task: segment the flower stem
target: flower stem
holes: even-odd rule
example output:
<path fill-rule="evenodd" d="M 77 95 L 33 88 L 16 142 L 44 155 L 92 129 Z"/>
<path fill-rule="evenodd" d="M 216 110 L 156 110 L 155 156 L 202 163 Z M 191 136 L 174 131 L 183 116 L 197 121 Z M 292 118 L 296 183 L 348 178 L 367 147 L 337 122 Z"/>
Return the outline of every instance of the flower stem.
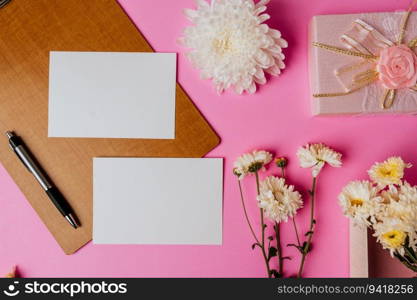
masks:
<path fill-rule="evenodd" d="M 298 246 L 302 246 L 301 245 L 298 232 L 297 226 L 295 220 L 295 216 L 293 216 L 292 219 L 293 225 L 297 240 Z"/>
<path fill-rule="evenodd" d="M 261 248 L 263 256 L 265 261 L 268 277 L 269 278 L 271 278 L 271 274 L 272 275 L 270 270 L 268 257 L 265 251 L 265 228 L 264 217 L 264 213 L 262 208 L 260 208 L 261 229 Z M 257 191 L 257 195 L 260 195 L 260 189 L 259 176 L 258 172 L 255 172 L 256 183 Z"/>
<path fill-rule="evenodd" d="M 260 208 L 261 226 L 261 230 L 262 234 L 261 243 L 263 247 L 264 245 L 265 236 L 265 232 L 264 215 L 263 210 L 264 209 Z M 255 175 L 256 179 L 257 195 L 260 195 L 260 191 L 259 176 L 258 172 L 256 172 Z"/>
<path fill-rule="evenodd" d="M 285 176 L 285 167 L 281 167 L 281 177 L 284 178 Z"/>
<path fill-rule="evenodd" d="M 275 223 L 275 230 L 276 236 L 277 250 L 278 266 L 278 272 L 282 277 L 283 273 L 283 259 L 281 241 L 280 228 L 280 224 L 276 222 Z"/>
<path fill-rule="evenodd" d="M 400 258 L 400 256 L 396 256 L 399 261 L 408 268 L 413 271 L 417 273 L 417 265 L 410 264 L 407 260 Z"/>
<path fill-rule="evenodd" d="M 413 263 L 417 263 L 417 258 L 416 258 L 414 253 L 412 253 L 408 247 L 404 247 L 409 257 L 409 259 L 410 257 Z"/>
<path fill-rule="evenodd" d="M 311 191 L 311 201 L 310 220 L 310 224 L 307 242 L 305 247 L 303 248 L 303 252 L 301 261 L 300 266 L 297 277 L 301 278 L 303 270 L 306 257 L 310 249 L 312 238 L 313 237 L 315 220 L 314 219 L 314 204 L 316 191 L 317 179 L 316 177 L 313 177 L 313 179 Z"/>
<path fill-rule="evenodd" d="M 242 204 L 244 212 L 244 213 L 247 223 L 254 238 L 257 243 L 260 244 L 260 243 L 255 233 L 248 217 L 243 194 L 240 180 L 238 178 L 238 182 L 241 199 Z"/>

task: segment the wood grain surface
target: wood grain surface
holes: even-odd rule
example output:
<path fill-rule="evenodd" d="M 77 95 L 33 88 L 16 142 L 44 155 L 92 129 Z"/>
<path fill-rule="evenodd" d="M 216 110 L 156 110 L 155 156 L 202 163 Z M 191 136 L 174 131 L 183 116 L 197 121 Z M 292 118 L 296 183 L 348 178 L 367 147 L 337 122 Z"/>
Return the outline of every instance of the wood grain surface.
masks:
<path fill-rule="evenodd" d="M 219 144 L 219 138 L 196 109 L 181 87 L 177 84 L 176 97 L 176 140 L 114 139 L 87 139 L 47 138 L 48 116 L 48 83 L 49 51 L 132 51 L 149 52 L 153 50 L 115 0 L 14 0 L 0 10 L 0 133 L 13 130 L 22 137 L 32 152 L 73 208 L 82 225 L 79 229 L 74 230 L 58 212 L 32 176 L 9 149 L 6 137 L 0 139 L 0 160 L 66 254 L 72 254 L 89 241 L 92 235 L 92 157 L 201 157 Z"/>

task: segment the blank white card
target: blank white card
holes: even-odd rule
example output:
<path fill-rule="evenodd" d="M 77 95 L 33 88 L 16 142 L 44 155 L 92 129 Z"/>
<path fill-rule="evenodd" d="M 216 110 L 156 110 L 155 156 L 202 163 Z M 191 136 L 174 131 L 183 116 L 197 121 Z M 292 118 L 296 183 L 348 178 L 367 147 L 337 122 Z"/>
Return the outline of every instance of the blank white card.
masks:
<path fill-rule="evenodd" d="M 50 52 L 49 95 L 49 120 L 48 129 L 50 137 L 124 138 L 170 139 L 175 138 L 175 100 L 176 78 L 176 54 L 172 53 L 75 52 Z"/>
<path fill-rule="evenodd" d="M 93 239 L 93 243 L 98 244 L 183 244 L 220 245 L 222 241 L 222 207 L 223 163 L 222 159 L 209 158 L 205 159 L 171 158 L 94 158 L 94 168 Z"/>

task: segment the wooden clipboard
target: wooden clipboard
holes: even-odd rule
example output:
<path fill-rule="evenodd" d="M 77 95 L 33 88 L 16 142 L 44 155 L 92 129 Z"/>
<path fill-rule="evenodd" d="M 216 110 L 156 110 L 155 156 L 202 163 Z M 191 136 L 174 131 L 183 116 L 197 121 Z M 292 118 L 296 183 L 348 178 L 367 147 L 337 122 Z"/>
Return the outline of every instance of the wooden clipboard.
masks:
<path fill-rule="evenodd" d="M 176 97 L 176 140 L 112 139 L 87 139 L 47 138 L 48 116 L 48 84 L 49 50 L 80 51 L 128 51 L 151 52 L 151 47 L 115 0 L 13 0 L 0 10 L 0 134 L 8 130 L 13 130 L 22 137 L 37 159 L 72 206 L 82 225 L 79 229 L 74 230 L 58 212 L 43 192 L 33 177 L 10 150 L 7 143 L 7 139 L 0 136 L 0 160 L 66 254 L 72 254 L 92 239 L 92 157 L 201 157 L 219 144 L 219 138 L 197 110 L 181 87 L 177 84 Z"/>

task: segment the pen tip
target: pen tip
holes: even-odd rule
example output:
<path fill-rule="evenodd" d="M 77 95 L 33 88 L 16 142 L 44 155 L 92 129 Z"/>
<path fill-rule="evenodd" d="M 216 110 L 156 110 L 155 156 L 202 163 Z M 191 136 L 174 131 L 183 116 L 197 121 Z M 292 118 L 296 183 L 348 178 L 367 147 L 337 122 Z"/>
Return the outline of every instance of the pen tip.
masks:
<path fill-rule="evenodd" d="M 69 214 L 65 216 L 66 219 L 74 229 L 77 229 L 79 226 L 72 215 L 73 214 Z"/>
<path fill-rule="evenodd" d="M 12 131 L 8 131 L 4 134 L 9 138 L 10 138 L 14 136 L 13 132 Z"/>

